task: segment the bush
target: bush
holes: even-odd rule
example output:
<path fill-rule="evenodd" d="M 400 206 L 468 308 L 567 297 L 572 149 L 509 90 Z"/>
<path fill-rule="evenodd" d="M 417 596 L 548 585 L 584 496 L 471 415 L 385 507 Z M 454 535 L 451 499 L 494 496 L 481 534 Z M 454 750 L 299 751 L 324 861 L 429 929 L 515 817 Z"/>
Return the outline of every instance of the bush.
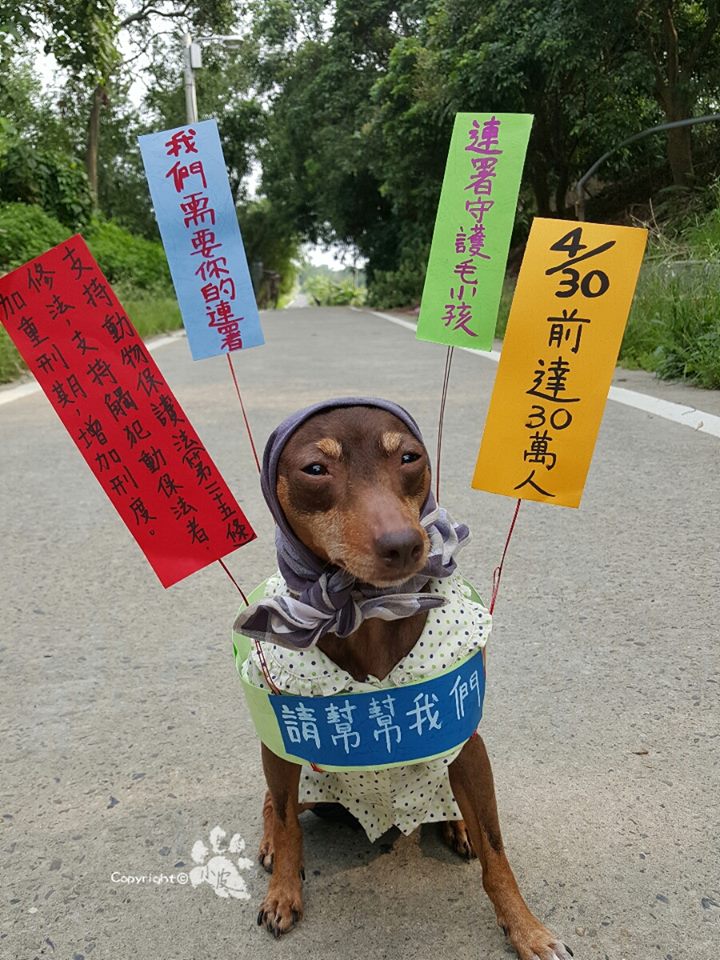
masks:
<path fill-rule="evenodd" d="M 86 224 L 90 217 L 92 206 L 87 177 L 81 163 L 61 150 L 38 146 L 19 139 L 7 122 L 0 132 L 0 201 L 25 204 L 29 206 L 39 206 L 74 232 Z"/>
<path fill-rule="evenodd" d="M 141 291 L 155 288 L 170 289 L 170 275 L 164 251 L 161 244 L 132 234 L 112 221 L 97 220 L 92 222 L 89 228 L 84 235 L 90 249 L 109 281 L 113 284 L 119 282 L 130 283 Z"/>
<path fill-rule="evenodd" d="M 337 281 L 320 274 L 307 276 L 303 283 L 303 287 L 315 304 L 319 306 L 350 305 L 361 305 L 365 299 L 365 288 L 356 286 L 353 281 L 348 279 Z"/>
<path fill-rule="evenodd" d="M 0 272 L 7 272 L 37 256 L 71 236 L 70 231 L 57 220 L 45 213 L 40 207 L 19 203 L 0 204 Z"/>
<path fill-rule="evenodd" d="M 170 293 L 170 277 L 165 255 L 161 244 L 136 236 L 111 221 L 94 221 L 83 234 L 93 255 L 110 282 L 129 284 L 138 291 L 156 289 Z M 72 233 L 57 220 L 50 216 L 37 206 L 18 203 L 0 204 L 0 271 L 7 272 L 41 254 L 69 237 Z"/>
<path fill-rule="evenodd" d="M 397 269 L 390 271 L 375 270 L 368 284 L 368 300 L 370 304 L 381 309 L 419 305 L 421 299 L 429 253 L 429 245 L 418 243 L 405 249 Z"/>
<path fill-rule="evenodd" d="M 171 287 L 168 268 L 161 245 L 135 236 L 108 220 L 93 223 L 85 235 L 88 245 L 103 271 L 111 282 L 124 308 L 143 337 L 181 327 L 180 312 Z M 68 229 L 37 206 L 18 203 L 0 204 L 0 274 L 14 269 L 67 239 L 72 234 Z M 24 365 L 5 330 L 0 326 L 0 383 L 11 381 L 23 372 Z"/>

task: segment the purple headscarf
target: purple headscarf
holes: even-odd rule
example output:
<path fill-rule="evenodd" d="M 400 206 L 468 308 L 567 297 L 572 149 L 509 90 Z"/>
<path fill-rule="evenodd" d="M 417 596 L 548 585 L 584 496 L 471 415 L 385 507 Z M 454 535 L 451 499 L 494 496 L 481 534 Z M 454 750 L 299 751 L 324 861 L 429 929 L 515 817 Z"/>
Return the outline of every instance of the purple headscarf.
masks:
<path fill-rule="evenodd" d="M 449 577 L 456 569 L 455 554 L 471 539 L 467 526 L 454 523 L 445 510 L 438 506 L 431 490 L 420 513 L 420 521 L 430 540 L 430 549 L 426 563 L 420 572 L 398 587 L 377 587 L 360 582 L 349 572 L 323 561 L 297 538 L 285 516 L 276 494 L 278 465 L 284 446 L 295 431 L 315 414 L 349 406 L 367 406 L 386 410 L 403 422 L 414 436 L 422 443 L 423 439 L 417 423 L 405 409 L 390 401 L 374 398 L 350 397 L 320 402 L 299 411 L 284 420 L 269 437 L 264 451 L 261 484 L 263 494 L 277 525 L 275 537 L 279 569 L 292 595 L 283 595 L 259 601 L 240 612 L 235 623 L 235 630 L 254 639 L 269 641 L 290 648 L 308 648 L 328 632 L 345 638 L 356 631 L 364 619 L 375 617 L 386 620 L 400 619 L 443 604 L 445 600 L 438 596 L 421 592 L 429 579 Z"/>

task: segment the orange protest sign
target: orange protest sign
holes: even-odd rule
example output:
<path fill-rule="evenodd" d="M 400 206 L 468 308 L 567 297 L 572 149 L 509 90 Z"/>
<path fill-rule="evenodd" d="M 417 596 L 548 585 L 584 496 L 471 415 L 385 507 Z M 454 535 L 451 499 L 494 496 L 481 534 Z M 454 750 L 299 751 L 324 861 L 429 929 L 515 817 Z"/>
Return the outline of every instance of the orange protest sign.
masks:
<path fill-rule="evenodd" d="M 648 234 L 645 229 L 535 218 L 530 233 L 511 310 L 491 402 L 472 483 L 474 488 L 504 495 L 571 507 L 579 505 L 633 296 Z"/>

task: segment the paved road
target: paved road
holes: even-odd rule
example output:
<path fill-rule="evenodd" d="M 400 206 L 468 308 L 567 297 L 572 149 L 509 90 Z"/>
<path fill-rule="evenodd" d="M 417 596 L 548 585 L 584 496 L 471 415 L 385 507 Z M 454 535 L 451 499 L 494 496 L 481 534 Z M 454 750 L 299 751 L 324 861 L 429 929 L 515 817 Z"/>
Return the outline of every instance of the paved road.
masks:
<path fill-rule="evenodd" d="M 431 829 L 369 845 L 363 835 L 306 814 L 307 918 L 302 927 L 277 944 L 254 925 L 266 875 L 254 867 L 244 872 L 252 900 L 220 899 L 209 886 L 114 884 L 110 877 L 189 871 L 193 844 L 216 825 L 241 834 L 252 857 L 260 836 L 263 786 L 258 747 L 243 707 L 227 635 L 237 602 L 234 589 L 217 565 L 163 592 L 41 395 L 0 408 L 2 571 L 0 730 L 2 736 L 0 958 L 82 960 L 294 960 L 308 956 L 329 960 L 500 960 L 508 955 L 481 887 L 479 866 L 455 860 Z M 571 511 L 532 503 L 523 507 L 497 610 L 484 729 L 494 764 L 506 842 L 523 891 L 535 910 L 573 946 L 577 960 L 716 960 L 720 941 L 719 694 L 720 569 L 718 560 L 719 440 L 635 410 L 609 404 L 581 510 Z M 343 309 L 305 310 L 266 315 L 267 346 L 238 358 L 239 373 L 259 442 L 289 411 L 319 398 L 357 392 L 391 396 L 409 407 L 432 438 L 444 351 L 379 318 Z M 261 536 L 228 561 L 242 584 L 253 585 L 273 568 L 272 534 L 223 359 L 192 363 L 182 339 L 157 351 L 156 358 Z M 468 486 L 496 366 L 460 352 L 455 359 L 445 434 L 444 501 L 475 530 L 463 567 L 486 593 L 511 515 L 511 501 L 472 491 Z"/>

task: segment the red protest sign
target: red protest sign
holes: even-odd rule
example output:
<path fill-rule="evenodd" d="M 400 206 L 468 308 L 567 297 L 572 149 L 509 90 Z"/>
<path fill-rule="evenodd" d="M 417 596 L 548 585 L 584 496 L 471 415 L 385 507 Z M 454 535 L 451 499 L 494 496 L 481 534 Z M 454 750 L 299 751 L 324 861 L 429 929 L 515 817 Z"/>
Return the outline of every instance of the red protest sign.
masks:
<path fill-rule="evenodd" d="M 81 237 L 77 235 L 0 279 L 0 319 L 87 463 L 165 587 L 170 586 L 254 539 L 256 535 Z"/>

